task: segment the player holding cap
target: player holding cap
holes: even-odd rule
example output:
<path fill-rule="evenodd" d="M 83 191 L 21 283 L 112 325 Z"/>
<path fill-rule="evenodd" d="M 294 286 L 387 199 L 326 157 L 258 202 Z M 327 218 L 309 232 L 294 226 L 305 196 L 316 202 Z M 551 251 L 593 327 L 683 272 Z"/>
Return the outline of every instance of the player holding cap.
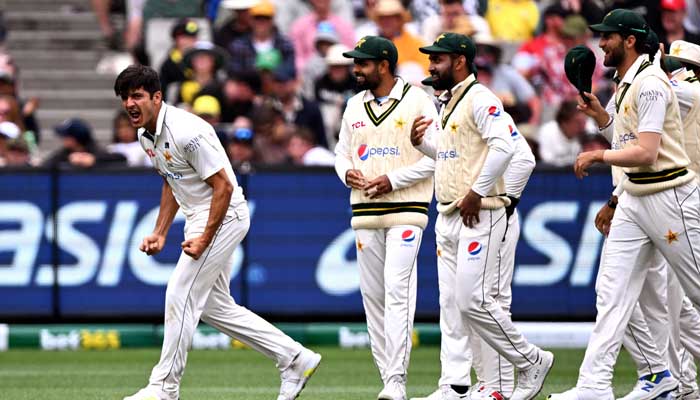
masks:
<path fill-rule="evenodd" d="M 506 307 L 495 299 L 500 287 L 498 266 L 508 223 L 507 207 L 512 203 L 507 195 L 503 177 L 515 151 L 512 135 L 514 128 L 500 101 L 491 91 L 476 81 L 473 62 L 476 51 L 474 43 L 467 36 L 451 33 L 442 33 L 431 46 L 421 47 L 420 51 L 429 55 L 433 88 L 446 91 L 439 97 L 443 105 L 439 121 L 441 129 L 432 142 L 426 130 L 434 121 L 424 118 L 415 120 L 411 138 L 416 147 L 435 160 L 435 181 L 439 215 L 436 226 L 441 313 L 441 331 L 446 342 L 441 348 L 442 376 L 440 383 L 443 399 L 468 398 L 465 394 L 469 381 L 469 359 L 463 354 L 470 334 L 478 335 L 487 345 L 518 368 L 518 385 L 513 392 L 511 400 L 530 400 L 538 394 L 553 363 L 553 355 L 527 342 L 514 326 Z"/>
<path fill-rule="evenodd" d="M 377 399 L 406 400 L 406 377 L 412 343 L 411 339 L 416 300 L 416 260 L 424 229 L 428 221 L 428 208 L 433 192 L 432 178 L 424 178 L 410 170 L 433 162 L 412 146 L 410 139 L 411 123 L 417 116 L 424 115 L 433 120 L 437 113 L 429 95 L 419 88 L 412 86 L 396 75 L 397 51 L 392 41 L 376 36 L 366 36 L 361 39 L 351 51 L 342 54 L 346 57 L 354 59 L 354 74 L 361 91 L 349 100 L 343 115 L 339 139 L 336 149 L 336 171 L 342 182 L 351 188 L 352 219 L 351 224 L 356 233 L 357 257 L 360 275 L 360 285 L 370 338 L 372 354 L 384 385 Z"/>
<path fill-rule="evenodd" d="M 193 114 L 163 103 L 158 74 L 148 66 L 134 65 L 120 72 L 114 88 L 130 118 L 131 125 L 139 129 L 139 141 L 163 180 L 160 208 L 153 233 L 145 237 L 139 248 L 148 255 L 155 255 L 163 249 L 167 234 L 177 211 L 181 209 L 186 218 L 185 241 L 181 243 L 182 253 L 167 286 L 165 306 L 164 337 L 160 361 L 153 369 L 147 386 L 124 400 L 178 400 L 181 379 L 196 328 L 200 319 L 229 336 L 237 339 L 277 362 L 282 381 L 278 400 L 295 400 L 319 364 L 322 356 L 307 349 L 249 310 L 236 304 L 229 291 L 233 251 L 247 234 L 250 222 L 247 204 L 224 150 L 211 125 Z"/>

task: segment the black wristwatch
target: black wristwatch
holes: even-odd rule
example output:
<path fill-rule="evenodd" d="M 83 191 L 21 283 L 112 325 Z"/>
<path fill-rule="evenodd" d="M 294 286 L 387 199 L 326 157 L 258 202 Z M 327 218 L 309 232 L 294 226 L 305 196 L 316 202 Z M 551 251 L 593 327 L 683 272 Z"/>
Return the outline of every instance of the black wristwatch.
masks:
<path fill-rule="evenodd" d="M 617 205 L 617 201 L 613 201 L 613 197 L 611 197 L 607 202 L 607 206 L 613 209 L 615 209 Z"/>

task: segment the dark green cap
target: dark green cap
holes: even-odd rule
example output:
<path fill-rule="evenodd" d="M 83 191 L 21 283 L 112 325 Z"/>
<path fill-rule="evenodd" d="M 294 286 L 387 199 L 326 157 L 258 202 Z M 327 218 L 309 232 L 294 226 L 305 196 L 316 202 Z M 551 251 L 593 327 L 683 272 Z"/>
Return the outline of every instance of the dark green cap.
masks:
<path fill-rule="evenodd" d="M 568 79 L 581 93 L 586 92 L 591 93 L 592 87 L 592 78 L 596 65 L 596 59 L 594 53 L 586 46 L 580 45 L 570 49 L 565 58 L 565 72 Z"/>
<path fill-rule="evenodd" d="M 476 54 L 476 45 L 468 36 L 450 32 L 445 32 L 438 36 L 433 44 L 429 46 L 422 47 L 418 50 L 425 54 L 435 54 L 444 53 L 464 55 L 470 64 L 473 62 Z"/>
<path fill-rule="evenodd" d="M 393 66 L 397 65 L 398 56 L 398 52 L 394 44 L 389 40 L 385 38 L 377 36 L 365 36 L 359 40 L 352 51 L 344 52 L 343 56 L 347 58 L 377 60 L 387 60 Z"/>
<path fill-rule="evenodd" d="M 421 84 L 428 87 L 432 87 L 434 82 L 434 80 L 432 76 L 428 76 L 421 81 Z"/>
<path fill-rule="evenodd" d="M 646 38 L 649 28 L 643 17 L 633 11 L 625 9 L 614 9 L 605 16 L 602 23 L 591 25 L 590 29 L 595 32 L 615 32 L 631 34 L 642 38 Z"/>

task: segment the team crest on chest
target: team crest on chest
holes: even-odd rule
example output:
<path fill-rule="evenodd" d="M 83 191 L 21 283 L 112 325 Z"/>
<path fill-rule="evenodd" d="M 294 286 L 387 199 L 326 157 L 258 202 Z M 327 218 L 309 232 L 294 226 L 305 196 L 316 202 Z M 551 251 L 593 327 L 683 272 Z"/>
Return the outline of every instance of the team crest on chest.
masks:
<path fill-rule="evenodd" d="M 395 128 L 399 129 L 403 129 L 405 126 L 406 125 L 406 121 L 401 117 L 400 117 L 396 119 L 395 118 L 394 125 L 395 123 Z"/>
<path fill-rule="evenodd" d="M 458 129 L 458 125 L 453 121 L 450 125 L 450 132 L 454 134 L 456 134 Z"/>

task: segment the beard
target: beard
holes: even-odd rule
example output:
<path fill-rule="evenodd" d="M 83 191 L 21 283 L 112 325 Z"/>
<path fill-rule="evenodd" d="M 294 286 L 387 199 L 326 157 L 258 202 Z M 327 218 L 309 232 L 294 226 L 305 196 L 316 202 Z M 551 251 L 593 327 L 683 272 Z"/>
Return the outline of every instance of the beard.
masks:
<path fill-rule="evenodd" d="M 604 66 L 609 67 L 616 67 L 620 65 L 624 60 L 625 55 L 624 48 L 621 43 L 621 45 L 614 48 L 607 55 L 604 60 Z"/>
<path fill-rule="evenodd" d="M 371 91 L 377 89 L 380 84 L 380 80 L 378 74 L 365 75 L 363 74 L 355 75 L 356 82 L 356 86 L 358 90 L 367 90 Z M 359 78 L 364 78 L 361 80 L 357 79 Z"/>
<path fill-rule="evenodd" d="M 455 80 L 454 75 L 450 69 L 441 73 L 431 74 L 433 81 L 432 85 L 434 89 L 439 90 L 448 90 L 452 88 L 455 84 Z"/>

